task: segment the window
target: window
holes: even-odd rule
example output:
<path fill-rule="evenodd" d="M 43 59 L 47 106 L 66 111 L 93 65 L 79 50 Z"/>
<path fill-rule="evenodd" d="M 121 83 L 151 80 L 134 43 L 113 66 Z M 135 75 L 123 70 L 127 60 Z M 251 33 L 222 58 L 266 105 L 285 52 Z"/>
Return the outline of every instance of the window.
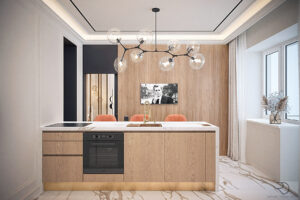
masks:
<path fill-rule="evenodd" d="M 266 90 L 265 92 L 267 96 L 271 93 L 279 91 L 279 89 L 278 82 L 279 84 L 278 77 L 279 77 L 278 73 L 279 73 L 278 67 L 279 51 L 266 55 Z"/>
<path fill-rule="evenodd" d="M 264 70 L 264 94 L 267 96 L 274 92 L 283 92 L 288 98 L 288 111 L 285 115 L 285 120 L 299 120 L 299 79 L 298 56 L 298 41 L 292 40 L 265 52 L 264 53 L 264 61 L 265 65 Z"/>
<path fill-rule="evenodd" d="M 298 53 L 298 42 L 294 42 L 285 46 L 285 81 L 285 93 L 288 97 L 289 112 L 287 113 L 286 114 L 286 119 L 295 120 L 299 120 L 299 84 Z"/>

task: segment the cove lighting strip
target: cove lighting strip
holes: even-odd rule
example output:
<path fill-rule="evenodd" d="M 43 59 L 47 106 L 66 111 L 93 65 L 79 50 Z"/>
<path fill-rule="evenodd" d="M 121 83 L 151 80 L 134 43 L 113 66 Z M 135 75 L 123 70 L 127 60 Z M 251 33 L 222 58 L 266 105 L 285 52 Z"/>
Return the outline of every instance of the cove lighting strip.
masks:
<path fill-rule="evenodd" d="M 157 36 L 157 40 L 162 41 L 173 40 L 196 41 L 223 41 L 256 14 L 273 0 L 257 0 L 247 8 L 245 12 L 244 12 L 236 19 L 224 30 L 221 33 L 209 34 L 161 34 Z M 107 41 L 106 33 L 102 34 L 94 35 L 89 34 L 58 2 L 57 0 L 41 0 L 51 9 L 77 33 L 86 41 Z M 132 34 L 122 34 L 122 40 L 132 41 L 136 41 L 136 35 Z"/>

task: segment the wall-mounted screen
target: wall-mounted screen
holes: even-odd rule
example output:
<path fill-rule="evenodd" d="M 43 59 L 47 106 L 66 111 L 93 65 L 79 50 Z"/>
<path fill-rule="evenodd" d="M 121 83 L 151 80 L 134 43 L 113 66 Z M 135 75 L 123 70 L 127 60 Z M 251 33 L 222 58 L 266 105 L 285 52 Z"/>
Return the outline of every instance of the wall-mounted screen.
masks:
<path fill-rule="evenodd" d="M 178 102 L 178 84 L 176 83 L 162 84 L 148 84 L 142 83 L 141 86 L 140 92 L 141 104 L 149 103 L 150 104 L 177 104 Z"/>

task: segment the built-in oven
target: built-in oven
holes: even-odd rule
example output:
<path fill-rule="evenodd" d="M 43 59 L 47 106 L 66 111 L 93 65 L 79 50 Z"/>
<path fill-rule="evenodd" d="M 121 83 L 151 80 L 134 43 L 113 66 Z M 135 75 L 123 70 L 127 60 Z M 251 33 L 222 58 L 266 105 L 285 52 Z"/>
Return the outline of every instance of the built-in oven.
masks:
<path fill-rule="evenodd" d="M 98 132 L 85 132 L 83 135 L 83 174 L 124 174 L 124 134 L 120 132 L 112 132 L 108 133 Z"/>

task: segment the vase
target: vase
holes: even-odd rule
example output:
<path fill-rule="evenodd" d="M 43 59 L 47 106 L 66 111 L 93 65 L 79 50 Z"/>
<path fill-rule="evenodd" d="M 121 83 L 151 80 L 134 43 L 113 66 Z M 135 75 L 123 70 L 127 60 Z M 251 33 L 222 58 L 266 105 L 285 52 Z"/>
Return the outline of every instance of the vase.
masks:
<path fill-rule="evenodd" d="M 277 113 L 271 112 L 270 117 L 270 124 L 281 124 L 281 117 L 280 112 L 275 112 Z"/>

